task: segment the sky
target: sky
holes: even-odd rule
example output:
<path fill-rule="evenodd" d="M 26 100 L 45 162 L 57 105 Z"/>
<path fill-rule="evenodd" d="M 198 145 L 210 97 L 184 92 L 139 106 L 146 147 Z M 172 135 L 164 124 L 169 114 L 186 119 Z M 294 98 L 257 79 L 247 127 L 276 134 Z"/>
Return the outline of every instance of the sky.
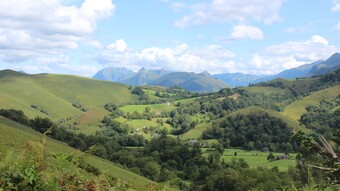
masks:
<path fill-rule="evenodd" d="M 326 59 L 336 52 L 340 52 L 340 0 L 189 0 L 183 1 L 173 0 L 20 0 L 0 0 L 0 70 L 5 69 L 22 70 L 28 73 L 45 73 L 72 74 L 91 77 L 99 70 L 105 67 L 123 67 L 136 71 L 143 67 L 150 69 L 163 69 L 179 71 L 198 72 L 208 71 L 213 74 L 220 73 L 274 74 L 287 69 L 320 60 Z"/>

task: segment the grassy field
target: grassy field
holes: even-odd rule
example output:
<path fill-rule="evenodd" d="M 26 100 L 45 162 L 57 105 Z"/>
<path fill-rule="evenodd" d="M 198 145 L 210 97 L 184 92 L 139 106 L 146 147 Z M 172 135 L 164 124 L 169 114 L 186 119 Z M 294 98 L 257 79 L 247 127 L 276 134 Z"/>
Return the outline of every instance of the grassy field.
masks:
<path fill-rule="evenodd" d="M 116 119 L 115 120 L 121 123 L 126 124 L 132 127 L 135 134 L 136 133 L 142 135 L 147 139 L 151 139 L 153 133 L 150 131 L 149 130 L 147 134 L 143 131 L 144 127 L 155 127 L 160 130 L 164 128 L 168 129 L 169 133 L 173 128 L 168 124 L 164 123 L 164 125 L 163 126 L 159 126 L 159 125 L 156 121 L 158 120 L 156 119 L 161 119 L 163 118 L 154 118 L 151 120 L 142 119 L 128 120 L 121 117 Z M 163 121 L 167 120 L 165 119 L 163 119 Z"/>
<path fill-rule="evenodd" d="M 283 171 L 287 170 L 289 166 L 293 166 L 293 168 L 296 164 L 296 163 L 295 159 L 296 155 L 295 153 L 291 153 L 289 154 L 290 158 L 289 160 L 279 160 L 271 162 L 267 161 L 268 152 L 254 151 L 247 151 L 239 149 L 225 149 L 225 150 L 222 157 L 221 158 L 227 161 L 229 161 L 233 158 L 242 158 L 248 163 L 250 167 L 266 167 L 271 168 L 276 166 L 280 169 L 279 170 Z M 277 156 L 284 155 L 284 153 L 280 153 L 277 152 L 273 153 L 275 157 Z M 205 149 L 203 153 L 207 156 L 210 152 L 209 150 Z M 237 156 L 233 156 L 235 152 L 237 152 Z"/>
<path fill-rule="evenodd" d="M 177 100 L 173 102 L 177 104 L 179 102 L 182 104 L 190 103 L 194 101 L 194 100 L 199 98 L 195 97 L 194 98 L 190 98 L 178 100 Z"/>
<path fill-rule="evenodd" d="M 120 108 L 122 111 L 127 112 L 133 112 L 135 111 L 140 113 L 144 112 L 146 107 L 149 107 L 153 113 L 154 112 L 155 112 L 159 114 L 160 112 L 165 111 L 170 111 L 176 108 L 176 107 L 171 104 L 169 105 L 165 103 L 166 104 L 158 104 L 140 105 L 128 105 Z"/>
<path fill-rule="evenodd" d="M 12 71 L 6 70 L 0 72 L 0 108 L 8 108 L 23 110 L 26 115 L 30 118 L 38 116 L 51 118 L 54 122 L 60 119 L 72 118 L 71 122 L 77 122 L 81 132 L 83 129 L 80 127 L 84 127 L 84 132 L 89 133 L 96 131 L 95 126 L 108 112 L 102 108 L 105 103 L 114 103 L 118 104 L 128 102 L 133 102 L 138 100 L 138 96 L 131 94 L 129 89 L 124 85 L 116 83 L 96 80 L 87 78 L 68 75 L 62 75 L 46 74 L 32 75 L 22 74 Z M 89 110 L 84 112 L 72 106 L 73 103 L 80 103 L 83 107 Z M 31 108 L 31 105 L 35 105 L 38 109 Z M 41 110 L 46 111 L 48 115 L 40 111 Z"/>
<path fill-rule="evenodd" d="M 285 95 L 286 91 L 286 90 L 281 88 L 267 87 L 245 87 L 244 89 L 251 92 L 258 93 L 263 93 L 267 95 L 270 94 L 278 94 Z"/>
<path fill-rule="evenodd" d="M 210 123 L 203 123 L 196 126 L 196 127 L 192 129 L 180 136 L 180 139 L 184 140 L 193 139 L 197 139 L 201 138 L 202 134 L 203 131 L 212 126 L 211 125 Z"/>
<path fill-rule="evenodd" d="M 298 122 L 302 114 L 306 112 L 305 107 L 309 105 L 318 105 L 321 100 L 331 101 L 335 98 L 340 94 L 340 85 L 338 85 L 333 87 L 322 90 L 315 92 L 308 96 L 300 100 L 297 100 L 293 102 L 285 109 L 284 114 L 284 115 L 293 120 L 297 122 Z"/>
<path fill-rule="evenodd" d="M 13 148 L 19 148 L 25 142 L 29 140 L 39 140 L 43 137 L 41 134 L 29 128 L 16 123 L 7 119 L 0 117 L 0 155 L 4 154 L 9 150 L 13 150 Z M 119 167 L 115 164 L 97 157 L 87 155 L 87 161 L 94 166 L 98 168 L 102 171 L 114 177 L 128 182 L 134 187 L 138 190 L 142 189 L 148 184 L 155 183 L 143 177 L 126 170 Z M 48 138 L 46 148 L 52 153 L 62 153 L 82 155 L 84 154 L 70 147 L 63 143 Z"/>

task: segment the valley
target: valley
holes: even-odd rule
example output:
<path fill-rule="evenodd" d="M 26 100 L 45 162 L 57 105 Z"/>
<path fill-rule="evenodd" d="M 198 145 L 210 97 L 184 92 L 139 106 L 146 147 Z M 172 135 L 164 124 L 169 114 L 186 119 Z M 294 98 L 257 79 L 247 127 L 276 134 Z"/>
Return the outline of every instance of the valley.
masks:
<path fill-rule="evenodd" d="M 323 102 L 331 102 L 335 108 L 331 112 L 337 112 L 338 104 L 337 100 L 340 94 L 338 70 L 320 77 L 291 80 L 278 79 L 239 88 L 226 88 L 214 93 L 192 93 L 179 88 L 166 88 L 155 86 L 147 86 L 133 87 L 111 82 L 106 82 L 74 76 L 43 74 L 35 75 L 23 74 L 8 70 L 0 71 L 1 103 L 2 115 L 14 120 L 18 120 L 9 109 L 24 112 L 18 115 L 22 125 L 1 117 L 1 134 L 6 136 L 2 138 L 0 149 L 4 155 L 11 147 L 19 148 L 26 140 L 40 140 L 43 136 L 31 128 L 43 133 L 48 129 L 35 124 L 52 124 L 46 148 L 51 153 L 76 153 L 81 151 L 89 154 L 76 154 L 86 156 L 86 161 L 106 174 L 126 183 L 131 188 L 145 188 L 150 186 L 156 189 L 181 189 L 204 184 L 196 177 L 187 178 L 177 173 L 187 173 L 197 167 L 184 167 L 196 158 L 207 162 L 199 162 L 202 168 L 215 168 L 210 165 L 240 165 L 255 171 L 259 168 L 276 169 L 282 173 L 295 168 L 298 148 L 291 138 L 297 132 L 314 133 L 316 129 L 311 129 L 301 123 L 300 118 L 306 115 L 306 106 L 317 106 Z M 191 153 L 192 157 L 181 155 L 182 150 Z M 275 160 L 280 156 L 289 156 L 289 159 Z M 268 158 L 271 153 L 275 156 L 272 162 Z M 186 181 L 192 182 L 187 185 L 182 185 Z M 325 132 L 325 126 L 319 133 Z M 173 152 L 173 156 L 170 156 L 168 152 Z M 7 139 L 13 136 L 17 139 Z M 175 177 L 182 180 L 177 182 Z M 328 137 L 333 135 L 323 134 Z M 149 153 L 152 157 L 148 158 Z"/>

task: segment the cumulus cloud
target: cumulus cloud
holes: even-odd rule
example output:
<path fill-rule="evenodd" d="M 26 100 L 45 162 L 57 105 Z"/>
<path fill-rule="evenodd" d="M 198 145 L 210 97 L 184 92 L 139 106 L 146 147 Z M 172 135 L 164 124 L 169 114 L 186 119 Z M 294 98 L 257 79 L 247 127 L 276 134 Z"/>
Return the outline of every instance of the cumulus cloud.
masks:
<path fill-rule="evenodd" d="M 125 51 L 127 47 L 127 43 L 122 39 L 118 39 L 116 42 L 111 44 L 106 47 L 109 49 L 114 49 L 120 52 L 121 52 Z"/>
<path fill-rule="evenodd" d="M 235 57 L 234 53 L 217 45 L 210 45 L 202 47 L 189 47 L 187 44 L 183 43 L 175 46 L 176 47 L 168 48 L 152 47 L 146 48 L 140 51 L 135 51 L 129 50 L 122 52 L 117 51 L 113 49 L 107 48 L 98 56 L 97 61 L 103 64 L 103 65 L 112 64 L 117 67 L 127 67 L 134 70 L 137 70 L 143 67 L 150 69 L 159 69 L 161 68 L 173 70 L 195 72 L 208 71 L 214 73 L 224 71 L 234 63 L 230 60 Z"/>
<path fill-rule="evenodd" d="M 43 59 L 40 57 L 46 57 L 59 55 L 65 50 L 78 48 L 77 42 L 83 37 L 92 34 L 95 30 L 98 21 L 109 16 L 113 13 L 115 6 L 111 0 L 86 0 L 78 7 L 72 5 L 64 6 L 57 0 L 4 0 L 0 2 L 0 60 L 7 62 L 17 62 L 29 59 Z"/>
<path fill-rule="evenodd" d="M 249 25 L 238 25 L 233 27 L 231 34 L 230 34 L 228 39 L 231 40 L 243 40 L 247 39 L 262 40 L 263 38 L 263 33 L 259 28 Z"/>
<path fill-rule="evenodd" d="M 175 26 L 182 28 L 192 25 L 202 25 L 210 23 L 219 23 L 235 21 L 239 21 L 254 20 L 259 22 L 270 23 L 274 22 L 280 18 L 279 13 L 283 0 L 242 0 L 244 1 L 236 0 L 213 0 L 209 3 L 198 3 L 187 6 L 190 12 L 189 14 L 185 15 L 180 19 L 175 22 Z"/>
<path fill-rule="evenodd" d="M 297 67 L 305 64 L 320 60 L 326 59 L 334 53 L 340 50 L 333 45 L 330 45 L 328 41 L 323 37 L 318 35 L 314 35 L 309 39 L 305 41 L 286 42 L 276 45 L 268 46 L 260 53 L 252 55 L 248 62 L 248 65 L 241 66 L 250 73 L 274 74 L 286 69 Z"/>
<path fill-rule="evenodd" d="M 128 49 L 123 52 L 107 48 L 100 53 L 96 60 L 103 65 L 112 65 L 118 67 L 127 67 L 133 70 L 138 70 L 142 67 L 150 69 L 158 69 L 162 68 L 171 70 L 195 72 L 209 71 L 211 73 L 222 73 L 239 72 L 253 74 L 275 74 L 284 70 L 296 67 L 316 61 L 326 59 L 334 53 L 340 50 L 329 43 L 327 39 L 319 35 L 315 35 L 304 41 L 298 41 L 286 42 L 279 44 L 268 46 L 259 52 L 249 56 L 245 55 L 241 56 L 237 56 L 229 50 L 219 45 L 211 45 L 200 47 L 191 47 L 185 43 L 179 44 L 171 48 L 151 47 L 143 49 L 139 51 L 135 51 Z"/>
<path fill-rule="evenodd" d="M 332 1 L 333 5 L 331 9 L 331 11 L 336 12 L 336 11 L 340 11 L 340 0 L 334 0 Z"/>

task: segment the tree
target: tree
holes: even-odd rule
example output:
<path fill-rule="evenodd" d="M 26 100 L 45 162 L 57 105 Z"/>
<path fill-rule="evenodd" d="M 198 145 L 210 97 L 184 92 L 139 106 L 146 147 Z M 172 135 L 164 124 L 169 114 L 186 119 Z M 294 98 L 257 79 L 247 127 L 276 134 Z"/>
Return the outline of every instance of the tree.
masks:
<path fill-rule="evenodd" d="M 223 145 L 219 143 L 218 143 L 214 145 L 215 150 L 221 154 L 222 155 L 223 155 L 224 149 Z"/>
<path fill-rule="evenodd" d="M 132 91 L 131 93 L 134 94 L 141 96 L 145 94 L 142 88 L 140 87 L 135 87 Z"/>
<path fill-rule="evenodd" d="M 151 108 L 149 107 L 145 107 L 144 111 L 147 113 L 149 113 L 151 110 Z"/>
<path fill-rule="evenodd" d="M 142 169 L 143 174 L 148 178 L 152 179 L 153 180 L 157 180 L 159 176 L 161 168 L 160 165 L 155 162 L 148 162 Z"/>
<path fill-rule="evenodd" d="M 270 163 L 271 162 L 275 160 L 275 157 L 271 151 L 267 157 L 267 159 Z"/>

